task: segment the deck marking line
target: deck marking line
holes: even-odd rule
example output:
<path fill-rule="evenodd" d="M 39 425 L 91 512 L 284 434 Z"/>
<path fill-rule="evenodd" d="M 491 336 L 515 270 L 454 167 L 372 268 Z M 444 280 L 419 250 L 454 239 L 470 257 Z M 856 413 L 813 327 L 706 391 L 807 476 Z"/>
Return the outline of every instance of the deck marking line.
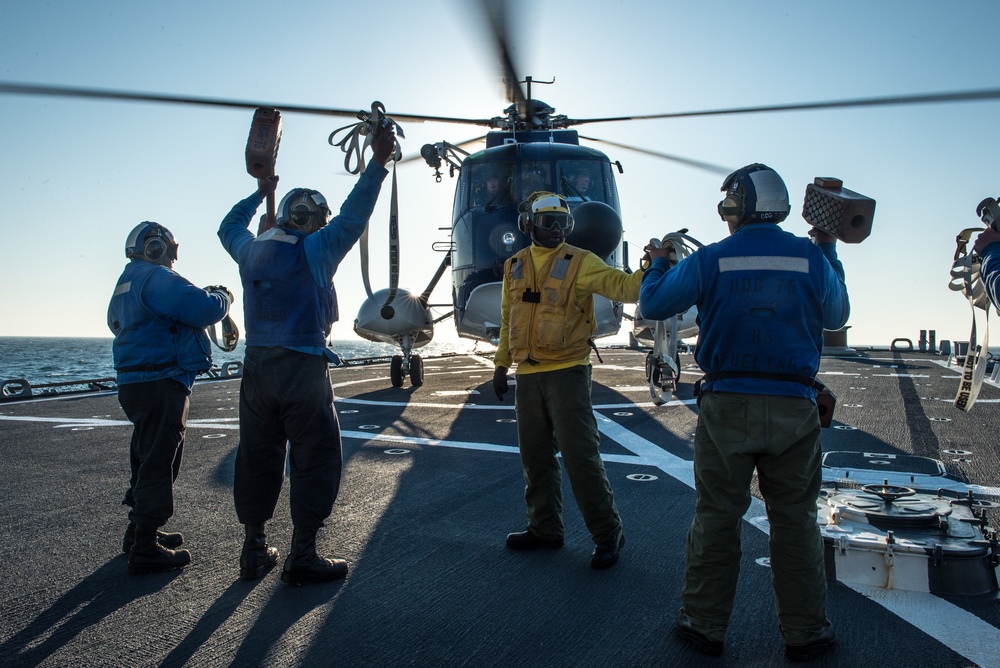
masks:
<path fill-rule="evenodd" d="M 369 432 L 351 431 L 341 431 L 341 437 L 376 442 L 402 443 L 416 445 L 439 446 L 475 450 L 501 452 L 519 454 L 517 447 L 494 444 L 458 441 L 449 441 L 427 438 L 385 434 L 374 434 Z"/>
<path fill-rule="evenodd" d="M 883 607 L 962 656 L 980 666 L 997 666 L 996 648 L 1000 645 L 1000 630 L 973 614 L 930 593 L 889 590 L 873 586 L 843 582 L 843 584 Z"/>
<path fill-rule="evenodd" d="M 961 369 L 950 364 L 942 360 L 933 360 L 932 363 L 936 364 L 950 371 L 960 373 Z M 985 376 L 983 380 L 984 383 L 996 387 L 1000 387 L 1000 383 L 994 380 L 989 376 Z M 961 379 L 960 374 L 959 376 L 949 377 L 942 377 L 942 378 L 951 380 L 952 379 Z"/>
<path fill-rule="evenodd" d="M 668 475 L 694 489 L 693 462 L 672 454 L 615 422 L 594 411 L 599 431 L 615 441 L 639 457 L 642 462 L 660 469 Z"/>
<path fill-rule="evenodd" d="M 514 405 L 487 405 L 443 403 L 413 402 L 403 402 L 382 401 L 347 398 L 334 400 L 338 403 L 379 406 L 413 407 L 428 408 L 439 408 L 461 410 L 472 409 L 477 410 L 506 410 L 510 411 L 514 410 Z"/>
<path fill-rule="evenodd" d="M 29 416 L 12 416 L 0 415 L 0 421 L 16 421 L 42 423 L 54 423 L 56 428 L 95 427 L 133 426 L 129 420 L 116 420 L 96 418 L 64 418 Z M 238 429 L 238 418 L 216 418 L 214 419 L 196 419 L 187 421 L 187 428 Z"/>

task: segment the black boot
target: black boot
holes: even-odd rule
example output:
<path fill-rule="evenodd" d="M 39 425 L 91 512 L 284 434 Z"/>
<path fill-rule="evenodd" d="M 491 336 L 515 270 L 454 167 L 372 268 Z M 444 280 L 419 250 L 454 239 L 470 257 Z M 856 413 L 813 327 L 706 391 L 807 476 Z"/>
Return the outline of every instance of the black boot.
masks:
<path fill-rule="evenodd" d="M 190 553 L 186 550 L 172 550 L 157 542 L 157 529 L 153 526 L 136 525 L 135 534 L 135 541 L 129 554 L 128 563 L 128 574 L 137 575 L 161 572 L 182 568 L 190 562 Z"/>
<path fill-rule="evenodd" d="M 240 557 L 240 580 L 255 580 L 261 578 L 275 566 L 279 556 L 277 549 L 266 544 L 266 536 L 263 524 L 246 524 L 245 529 L 245 539 Z"/>
<path fill-rule="evenodd" d="M 164 547 L 171 549 L 175 549 L 183 544 L 183 536 L 179 533 L 170 533 L 157 530 L 156 533 L 158 543 Z M 129 522 L 124 536 L 122 549 L 124 554 L 129 554 L 135 541 L 135 530 L 136 526 L 133 522 Z"/>
<path fill-rule="evenodd" d="M 348 571 L 348 564 L 345 560 L 323 558 L 317 555 L 315 543 L 317 529 L 309 529 L 296 527 L 293 530 L 291 551 L 284 564 L 281 580 L 287 584 L 296 585 L 313 583 L 330 582 L 345 577 Z"/>

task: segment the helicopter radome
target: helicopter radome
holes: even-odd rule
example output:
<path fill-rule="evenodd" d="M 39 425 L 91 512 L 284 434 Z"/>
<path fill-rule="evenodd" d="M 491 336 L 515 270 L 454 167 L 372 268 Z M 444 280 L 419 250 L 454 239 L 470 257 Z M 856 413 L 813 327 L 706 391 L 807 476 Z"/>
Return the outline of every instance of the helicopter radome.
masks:
<path fill-rule="evenodd" d="M 430 342 L 433 336 L 433 318 L 429 309 L 421 298 L 404 289 L 398 289 L 390 305 L 386 303 L 390 290 L 384 289 L 376 292 L 364 302 L 354 323 L 354 331 L 360 337 L 370 341 L 398 345 L 403 353 L 393 356 L 390 367 L 390 379 L 393 387 L 402 387 L 404 376 L 409 376 L 412 385 L 417 388 L 423 384 L 423 369 L 421 356 L 410 353 L 414 349 L 419 348 Z"/>

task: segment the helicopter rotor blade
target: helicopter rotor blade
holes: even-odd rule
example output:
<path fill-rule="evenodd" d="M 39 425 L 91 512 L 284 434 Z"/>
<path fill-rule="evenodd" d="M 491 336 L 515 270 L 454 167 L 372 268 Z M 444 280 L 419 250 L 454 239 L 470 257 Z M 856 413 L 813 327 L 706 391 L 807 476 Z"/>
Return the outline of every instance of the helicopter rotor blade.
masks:
<path fill-rule="evenodd" d="M 505 0 L 481 0 L 480 4 L 489 22 L 490 31 L 495 41 L 495 45 L 499 54 L 506 99 L 515 105 L 522 114 L 526 114 L 526 97 L 519 83 L 518 69 L 514 65 L 510 51 L 509 26 Z"/>
<path fill-rule="evenodd" d="M 619 143 L 612 141 L 579 135 L 580 138 L 590 141 L 602 143 L 664 159 L 712 173 L 725 176 L 730 174 L 735 170 L 732 168 L 665 153 L 654 151 L 647 149 Z"/>
<path fill-rule="evenodd" d="M 863 98 L 817 102 L 794 103 L 737 108 L 611 117 L 587 119 L 573 119 L 568 121 L 571 126 L 588 123 L 677 118 L 705 116 L 745 114 L 784 111 L 811 110 L 841 108 L 885 106 L 977 101 L 1000 99 L 1000 89 L 984 89 L 978 90 Z"/>
<path fill-rule="evenodd" d="M 262 107 L 274 108 L 287 113 L 298 113 L 315 115 L 356 117 L 360 113 L 368 113 L 364 110 L 357 110 L 282 104 L 240 100 L 194 97 L 154 93 L 147 93 L 102 89 L 4 82 L 0 82 L 0 94 L 53 96 L 160 103 L 201 105 L 205 106 L 254 109 Z M 479 125 L 489 127 L 492 119 L 474 119 L 393 113 L 391 117 L 398 121 L 415 122 L 419 123 L 427 121 L 447 123 Z"/>

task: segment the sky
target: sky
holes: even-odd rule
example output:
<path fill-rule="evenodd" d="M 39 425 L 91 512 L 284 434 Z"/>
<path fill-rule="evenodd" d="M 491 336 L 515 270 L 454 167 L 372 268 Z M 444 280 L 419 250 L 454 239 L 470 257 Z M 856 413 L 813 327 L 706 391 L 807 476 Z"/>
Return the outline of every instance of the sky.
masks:
<path fill-rule="evenodd" d="M 837 3 L 640 0 L 538 0 L 528 3 L 511 0 L 513 59 L 522 74 L 556 83 L 534 88 L 534 95 L 570 117 L 606 117 L 979 89 L 1000 87 L 994 3 L 984 0 L 951 2 L 843 0 Z M 497 116 L 505 107 L 496 54 L 475 3 L 457 0 L 389 1 L 366 5 L 323 2 L 125 2 L 78 3 L 57 1 L 7 3 L 0 27 L 0 81 L 60 85 L 360 110 L 379 99 L 389 113 L 474 118 Z M 223 284 L 240 294 L 238 271 L 215 234 L 229 207 L 256 189 L 243 158 L 253 110 L 0 94 L 0 186 L 3 239 L 0 254 L 6 285 L 0 292 L 0 336 L 108 336 L 106 306 L 124 263 L 124 238 L 139 221 L 154 220 L 170 228 L 181 244 L 175 270 L 198 285 Z M 733 168 L 762 161 L 781 173 L 789 189 L 793 213 L 781 227 L 804 236 L 809 228 L 799 215 L 806 184 L 826 175 L 877 201 L 872 235 L 861 244 L 838 244 L 852 303 L 848 343 L 878 346 L 934 329 L 939 340 L 967 340 L 973 314 L 966 299 L 948 287 L 957 233 L 982 225 L 974 211 L 980 199 L 1000 195 L 996 160 L 998 101 L 601 123 L 579 127 L 582 134 Z M 627 150 L 583 141 L 623 164 L 617 179 L 626 238 L 634 250 L 681 227 L 706 244 L 728 233 L 716 212 L 721 176 Z M 418 159 L 398 167 L 402 286 L 421 293 L 442 259 L 431 244 L 448 240 L 454 179 L 435 183 L 431 169 Z M 355 183 L 326 137 L 353 119 L 285 113 L 278 161 L 279 195 L 296 186 L 320 189 L 336 209 Z M 335 279 L 342 313 L 331 338 L 353 339 L 352 323 L 365 296 L 357 247 L 342 264 Z M 404 122 L 403 157 L 415 156 L 423 144 L 445 140 L 456 143 L 483 133 L 477 126 Z M 370 223 L 373 288 L 388 287 L 389 179 Z M 458 340 L 451 319 L 437 325 L 434 340 Z M 444 278 L 430 300 L 437 304 L 450 302 L 450 282 Z M 243 329 L 239 304 L 232 313 Z"/>

